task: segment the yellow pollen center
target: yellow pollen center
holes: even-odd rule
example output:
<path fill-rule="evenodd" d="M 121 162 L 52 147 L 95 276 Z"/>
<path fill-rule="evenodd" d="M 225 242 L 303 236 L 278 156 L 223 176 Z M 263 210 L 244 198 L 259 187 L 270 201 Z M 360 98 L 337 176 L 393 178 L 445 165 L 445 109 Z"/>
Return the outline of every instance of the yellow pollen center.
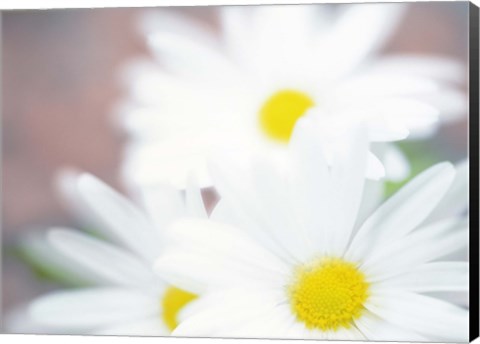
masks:
<path fill-rule="evenodd" d="M 325 331 L 351 327 L 354 320 L 360 317 L 364 308 L 364 304 L 367 299 L 369 286 L 363 273 L 357 269 L 356 264 L 337 258 L 324 258 L 312 264 L 299 267 L 295 272 L 293 281 L 288 288 L 291 308 L 297 319 L 303 322 L 309 329 L 319 329 Z"/>
<path fill-rule="evenodd" d="M 197 298 L 197 295 L 190 293 L 175 287 L 169 287 L 164 294 L 161 304 L 163 312 L 162 314 L 163 320 L 167 327 L 172 331 L 178 326 L 178 322 L 177 317 L 180 310 L 187 304 Z"/>
<path fill-rule="evenodd" d="M 287 142 L 290 138 L 296 122 L 300 117 L 304 115 L 307 110 L 314 105 L 312 98 L 307 94 L 300 91 L 286 89 L 274 93 L 263 105 L 260 110 L 259 115 L 260 124 L 262 129 L 270 138 L 278 141 Z"/>

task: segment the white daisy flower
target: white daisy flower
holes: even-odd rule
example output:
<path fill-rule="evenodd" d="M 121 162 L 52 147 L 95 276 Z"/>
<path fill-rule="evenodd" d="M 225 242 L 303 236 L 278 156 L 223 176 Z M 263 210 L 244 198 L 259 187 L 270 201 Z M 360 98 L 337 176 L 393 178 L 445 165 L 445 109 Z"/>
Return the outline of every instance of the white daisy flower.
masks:
<path fill-rule="evenodd" d="M 177 313 L 186 304 L 195 299 L 196 295 L 170 285 L 156 275 L 151 266 L 165 245 L 163 230 L 174 220 L 186 217 L 195 217 L 202 218 L 207 216 L 199 190 L 189 186 L 184 199 L 181 192 L 166 186 L 159 186 L 145 191 L 143 196 L 149 215 L 145 214 L 128 200 L 91 175 L 83 175 L 73 179 L 76 184 L 69 186 L 70 197 L 74 196 L 76 210 L 84 214 L 89 213 L 89 219 L 94 223 L 104 225 L 94 228 L 101 230 L 100 236 L 110 239 L 108 241 L 75 230 L 58 228 L 48 231 L 48 239 L 58 259 L 67 258 L 73 273 L 87 271 L 91 281 L 93 275 L 95 284 L 91 287 L 56 291 L 34 300 L 29 307 L 28 312 L 33 323 L 54 333 L 76 334 L 141 335 L 145 336 L 168 335 L 177 326 Z"/>
<path fill-rule="evenodd" d="M 329 166 L 307 118 L 302 118 L 298 123 L 289 146 L 290 167 L 283 174 L 260 158 L 247 172 L 224 162 L 213 170 L 214 181 L 222 199 L 208 220 L 187 220 L 174 223 L 169 233 L 178 243 L 162 255 L 156 263 L 156 271 L 172 283 L 192 292 L 202 293 L 202 297 L 183 309 L 179 326 L 172 334 L 182 336 L 200 336 L 278 338 L 304 338 L 399 341 L 466 341 L 468 337 L 468 310 L 453 303 L 445 293 L 468 291 L 468 262 L 448 259 L 450 254 L 467 249 L 468 231 L 466 218 L 447 213 L 440 219 L 432 222 L 428 217 L 445 199 L 455 177 L 455 168 L 449 163 L 440 163 L 423 172 L 380 206 L 364 221 L 357 223 L 364 188 L 368 146 L 365 132 L 352 135 L 346 150 Z"/>
<path fill-rule="evenodd" d="M 319 138 L 326 147 L 334 143 L 339 131 L 359 122 L 367 123 L 370 141 L 389 142 L 431 133 L 441 121 L 456 118 L 465 111 L 466 100 L 455 84 L 463 79 L 464 69 L 455 62 L 445 58 L 407 55 L 377 56 L 380 49 L 393 33 L 404 12 L 404 7 L 397 4 L 336 5 L 336 12 L 326 5 L 260 6 L 227 6 L 219 8 L 220 37 L 204 25 L 174 12 L 158 12 L 145 19 L 144 30 L 157 61 L 135 63 L 125 75 L 131 96 L 121 110 L 124 125 L 132 138 L 126 154 L 125 173 L 127 180 L 142 185 L 168 180 L 183 189 L 188 173 L 194 171 L 203 187 L 212 184 L 204 160 L 216 146 L 230 146 L 233 154 L 239 149 L 267 150 L 270 157 L 283 153 L 297 119 L 308 114 L 316 118 Z M 379 178 L 385 174 L 383 165 L 372 155 L 369 162 L 369 177 Z M 403 178 L 408 171 L 396 153 L 390 153 L 388 157 L 397 156 L 397 168 L 391 173 L 394 178 Z"/>

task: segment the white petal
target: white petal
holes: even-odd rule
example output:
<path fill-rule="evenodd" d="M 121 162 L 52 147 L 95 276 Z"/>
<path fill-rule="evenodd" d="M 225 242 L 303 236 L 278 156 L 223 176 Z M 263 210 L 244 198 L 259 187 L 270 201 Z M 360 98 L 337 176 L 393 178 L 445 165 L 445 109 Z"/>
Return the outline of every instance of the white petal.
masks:
<path fill-rule="evenodd" d="M 338 21 L 332 28 L 330 34 L 325 42 L 319 46 L 319 57 L 323 49 L 324 57 L 327 52 L 332 52 L 328 56 L 323 58 L 321 61 L 329 66 L 336 75 L 340 75 L 346 73 L 355 67 L 367 57 L 371 53 L 380 48 L 393 32 L 403 13 L 403 7 L 395 4 L 355 4 L 351 5 L 346 5 L 345 9 Z M 362 30 L 357 29 L 362 26 Z"/>
<path fill-rule="evenodd" d="M 455 178 L 447 193 L 442 200 L 427 218 L 426 223 L 431 223 L 436 221 L 442 219 L 457 215 L 460 215 L 466 211 L 468 207 L 469 164 L 466 159 L 455 166 L 456 170 Z"/>
<path fill-rule="evenodd" d="M 199 81 L 203 80 L 208 81 L 224 82 L 228 78 L 237 78 L 238 76 L 230 62 L 222 56 L 220 52 L 199 43 L 189 38 L 178 35 L 165 32 L 152 34 L 149 38 L 149 43 L 152 49 L 163 65 L 169 70 L 179 75 Z"/>
<path fill-rule="evenodd" d="M 114 246 L 88 236 L 81 233 L 63 229 L 54 229 L 49 232 L 49 239 L 53 246 L 65 255 L 74 261 L 114 284 L 129 286 L 141 286 L 154 288 L 158 282 L 153 272 L 144 262 L 129 253 Z"/>
<path fill-rule="evenodd" d="M 377 117 L 370 118 L 367 123 L 369 131 L 369 137 L 372 142 L 390 142 L 403 140 L 409 136 L 410 132 L 403 122 L 402 124 L 400 120 L 394 121 L 393 115 L 391 118 L 387 118 L 383 117 L 386 111 L 379 111 L 377 106 L 377 108 L 366 108 L 370 115 L 377 115 Z M 392 105 L 398 105 L 397 103 Z M 386 105 L 382 104 L 384 106 Z"/>
<path fill-rule="evenodd" d="M 293 262 L 294 260 L 290 255 L 290 254 L 277 244 L 270 234 L 265 231 L 265 227 L 258 223 L 255 218 L 250 218 L 247 213 L 242 212 L 241 206 L 234 199 L 233 205 L 229 204 L 229 203 L 225 196 L 220 199 L 211 213 L 210 218 L 211 219 L 217 222 L 229 224 L 234 226 L 249 234 L 249 236 L 261 244 L 266 249 L 275 254 L 287 262 Z M 253 202 L 248 203 L 250 207 L 256 198 L 257 197 L 250 198 Z M 244 197 L 240 198 L 242 202 Z M 247 197 L 244 201 L 248 201 Z"/>
<path fill-rule="evenodd" d="M 469 283 L 469 265 L 465 262 L 432 262 L 416 267 L 405 273 L 382 282 L 382 287 L 386 286 L 388 287 L 411 291 L 420 292 L 453 291 L 468 291 Z"/>
<path fill-rule="evenodd" d="M 185 189 L 189 175 L 193 174 L 198 178 L 199 186 L 204 187 L 212 186 L 212 182 L 206 166 L 206 158 L 213 143 L 217 140 L 221 140 L 218 135 L 212 136 L 205 132 L 201 132 L 192 139 L 191 133 L 183 131 L 174 137 L 145 145 L 141 143 L 137 146 L 131 145 L 127 151 L 123 168 L 123 173 L 127 182 L 133 183 L 133 187 L 137 184 L 148 187 L 159 183 L 163 184 L 167 183 L 179 189 Z"/>
<path fill-rule="evenodd" d="M 355 320 L 356 327 L 366 336 L 367 340 L 374 341 L 407 341 L 422 342 L 429 340 L 425 337 L 409 329 L 403 328 L 390 323 L 366 310 L 359 319 Z"/>
<path fill-rule="evenodd" d="M 163 324 L 161 319 L 159 315 L 151 317 L 147 317 L 144 319 L 127 322 L 123 322 L 112 326 L 102 328 L 98 330 L 93 331 L 93 335 L 125 336 L 168 336 L 170 332 Z"/>
<path fill-rule="evenodd" d="M 370 100 L 375 105 L 365 106 L 364 112 L 369 125 L 371 138 L 374 141 L 394 141 L 403 139 L 402 135 L 408 134 L 412 131 L 435 127 L 438 123 L 439 115 L 439 110 L 427 102 L 410 98 L 403 97 L 393 97 L 391 98 L 383 98 Z M 383 133 L 382 130 L 387 132 Z"/>
<path fill-rule="evenodd" d="M 90 228 L 96 230 L 101 230 L 103 224 L 92 213 L 89 207 L 85 203 L 79 193 L 77 182 L 82 173 L 74 169 L 62 169 L 57 174 L 55 178 L 55 185 L 60 197 L 66 204 L 68 210 L 72 212 L 76 219 L 87 228 Z M 107 233 L 102 233 L 109 237 L 109 239 L 113 239 L 113 237 L 107 235 Z"/>
<path fill-rule="evenodd" d="M 367 168 L 368 147 L 367 132 L 362 128 L 344 129 L 344 135 L 338 136 L 328 150 L 319 141 L 315 126 L 318 113 L 313 113 L 308 116 L 299 120 L 295 128 L 290 144 L 292 172 L 291 189 L 291 198 L 295 200 L 294 204 L 298 222 L 303 225 L 306 230 L 307 237 L 315 249 L 315 254 L 327 254 L 342 255 L 348 242 L 354 226 L 359 208 L 365 179 L 365 172 Z M 332 155 L 329 162 L 325 153 Z"/>
<path fill-rule="evenodd" d="M 440 201 L 445 194 L 454 177 L 454 168 L 448 163 L 441 163 L 429 169 L 418 176 L 410 182 L 394 195 L 375 211 L 362 226 L 353 240 L 348 252 L 348 256 L 354 260 L 359 260 L 365 255 L 386 242 L 390 242 L 398 239 L 404 236 L 410 232 L 423 221 Z"/>
<path fill-rule="evenodd" d="M 197 129 L 205 123 L 206 119 L 219 118 L 220 113 L 210 113 L 214 110 L 220 112 L 225 109 L 221 106 L 229 106 L 227 110 L 231 108 L 232 99 L 237 99 L 236 88 L 242 86 L 235 84 L 222 88 L 211 80 L 203 82 L 200 89 L 197 82 L 181 78 L 160 68 L 154 61 L 146 60 L 133 60 L 122 70 L 121 81 L 129 95 L 129 99 L 123 103 L 123 107 L 117 109 L 126 129 L 138 135 L 141 129 L 144 133 L 143 139 L 155 139 L 154 130 L 161 137 L 172 135 L 171 129 Z"/>
<path fill-rule="evenodd" d="M 249 316 L 243 323 L 232 326 L 232 328 L 224 330 L 219 333 L 220 336 L 242 338 L 287 339 L 307 339 L 305 327 L 298 323 L 292 313 L 288 304 L 282 304 L 272 308 L 268 309 L 254 317 Z"/>
<path fill-rule="evenodd" d="M 254 44 L 253 48 L 256 56 L 256 75 L 265 76 L 269 79 L 277 77 L 281 74 L 290 74 L 289 72 L 294 71 L 298 75 L 304 73 L 305 69 L 303 64 L 305 60 L 310 58 L 311 44 L 311 39 L 315 37 L 314 27 L 317 19 L 316 14 L 317 6 L 301 5 L 286 6 L 284 5 L 274 5 L 270 6 L 258 6 L 252 9 L 251 20 L 251 38 Z"/>
<path fill-rule="evenodd" d="M 467 96 L 463 91 L 447 86 L 443 86 L 439 91 L 431 94 L 427 94 L 419 99 L 421 99 L 439 110 L 440 114 L 439 120 L 443 123 L 448 123 L 457 120 L 466 119 L 468 108 L 468 100 Z M 420 137 L 420 135 L 415 135 Z"/>
<path fill-rule="evenodd" d="M 332 98 L 328 107 L 330 109 L 327 113 L 328 117 L 324 116 L 324 122 L 327 118 L 330 122 L 346 125 L 347 124 L 365 123 L 368 127 L 369 131 L 369 137 L 372 142 L 383 142 L 396 141 L 404 139 L 409 135 L 411 130 L 418 130 L 428 128 L 435 128 L 439 122 L 439 110 L 426 100 L 403 96 L 377 97 L 360 97 L 355 94 L 342 93 L 338 94 L 332 93 L 328 98 Z M 331 131 L 332 127 L 326 127 Z"/>
<path fill-rule="evenodd" d="M 149 10 L 142 14 L 139 24 L 141 30 L 147 37 L 156 33 L 165 32 L 192 38 L 197 42 L 202 42 L 203 44 L 212 45 L 214 44 L 214 32 L 204 23 L 194 18 L 196 17 L 184 15 L 182 12 L 171 9 L 158 9 L 154 11 Z"/>
<path fill-rule="evenodd" d="M 107 283 L 104 278 L 100 278 L 96 273 L 82 265 L 79 265 L 76 260 L 73 260 L 69 257 L 62 254 L 56 249 L 52 245 L 48 240 L 46 231 L 40 232 L 29 232 L 24 234 L 21 241 L 18 245 L 18 249 L 21 250 L 22 255 L 26 255 L 27 259 L 32 261 L 40 267 L 44 267 L 48 270 L 50 269 L 56 272 L 64 280 L 71 282 L 72 285 L 103 285 Z"/>
<path fill-rule="evenodd" d="M 40 323 L 61 328 L 81 329 L 85 329 L 112 325 L 119 322 L 124 322 L 158 314 L 158 302 L 153 295 L 140 291 L 118 288 L 95 288 L 91 289 L 86 289 L 56 292 L 42 297 L 34 301 L 31 306 L 30 311 L 33 318 Z"/>
<path fill-rule="evenodd" d="M 136 125 L 143 130 L 148 130 L 148 126 L 138 126 L 138 122 L 142 123 L 148 116 L 138 111 L 139 103 L 143 106 L 152 105 L 160 106 L 160 99 L 170 99 L 168 91 L 171 89 L 177 89 L 184 85 L 180 80 L 162 70 L 156 61 L 145 59 L 136 59 L 129 62 L 121 71 L 119 78 L 119 82 L 125 89 L 129 96 L 130 102 L 126 101 L 122 103 L 122 107 L 117 108 L 117 112 L 125 118 L 121 118 L 124 122 L 126 128 L 130 130 L 130 124 Z M 124 116 L 135 111 L 135 116 Z M 157 111 L 157 117 L 161 116 Z M 161 93 L 162 97 L 158 97 Z"/>
<path fill-rule="evenodd" d="M 236 307 L 245 305 L 245 303 L 249 304 L 251 301 L 253 304 L 266 303 L 271 305 L 275 305 L 283 302 L 285 297 L 283 290 L 278 290 L 268 289 L 264 290 L 260 289 L 238 288 L 227 288 L 212 292 L 204 293 L 198 298 L 189 303 L 182 308 L 179 313 L 179 318 L 180 322 L 198 313 L 213 307 L 221 307 L 227 303 Z"/>
<path fill-rule="evenodd" d="M 386 171 L 384 164 L 372 153 L 370 152 L 368 155 L 366 177 L 372 180 L 377 180 L 381 179 L 385 177 Z"/>
<path fill-rule="evenodd" d="M 265 314 L 272 314 L 279 301 L 277 297 L 272 297 L 268 291 L 231 290 L 228 290 L 216 295 L 214 293 L 210 298 L 210 304 L 205 304 L 204 308 L 194 313 L 185 319 L 181 321 L 180 325 L 174 330 L 173 335 L 180 336 L 233 336 L 229 333 L 236 333 L 247 321 L 260 318 Z"/>
<path fill-rule="evenodd" d="M 341 215 L 335 219 L 333 227 L 328 228 L 329 234 L 327 237 L 328 242 L 327 254 L 343 254 L 347 246 L 350 241 L 352 232 L 356 221 L 362 197 L 365 180 L 365 173 L 361 172 L 368 170 L 367 164 L 368 158 L 372 156 L 368 150 L 367 131 L 358 129 L 358 131 L 353 131 L 344 139 L 347 143 L 346 148 L 343 152 L 339 152 L 335 155 L 330 169 L 332 186 L 334 191 L 333 197 L 330 201 L 330 209 L 336 208 L 335 213 Z"/>
<path fill-rule="evenodd" d="M 361 207 L 357 216 L 357 221 L 355 227 L 357 230 L 364 222 L 376 209 L 381 203 L 383 199 L 384 191 L 384 182 L 375 180 L 367 180 L 365 184 L 364 189 L 363 195 L 361 203 Z"/>
<path fill-rule="evenodd" d="M 193 217 L 202 218 L 206 218 L 208 217 L 205 206 L 200 189 L 197 182 L 195 181 L 193 175 L 188 182 L 186 192 L 186 204 L 188 215 Z"/>
<path fill-rule="evenodd" d="M 410 166 L 406 156 L 403 153 L 397 146 L 391 144 L 387 146 L 382 160 L 385 167 L 386 174 L 386 178 L 393 181 L 399 181 L 403 180 L 409 176 L 410 172 Z"/>
<path fill-rule="evenodd" d="M 338 330 L 334 331 L 329 331 L 325 333 L 326 335 L 326 339 L 329 340 L 338 340 L 357 341 L 361 340 L 363 341 L 367 339 L 364 334 L 363 334 L 355 327 L 351 327 L 353 328 L 342 328 Z"/>
<path fill-rule="evenodd" d="M 317 13 L 319 6 L 315 6 L 298 4 L 299 5 L 285 5 L 259 6 L 254 9 L 253 14 L 254 25 L 256 25 L 256 32 L 264 35 L 261 38 L 257 37 L 258 40 L 264 39 L 270 41 L 266 44 L 271 44 L 269 48 L 277 48 L 276 53 L 282 52 L 286 49 L 298 47 L 300 41 L 305 44 L 302 40 L 308 39 L 312 35 L 316 25 L 315 21 L 318 20 Z M 280 37 L 283 41 L 285 47 L 280 47 L 279 41 L 273 42 L 271 40 L 278 40 Z"/>
<path fill-rule="evenodd" d="M 156 229 L 143 213 L 138 209 L 128 200 L 107 186 L 91 175 L 84 175 L 78 179 L 78 190 L 85 203 L 89 205 L 92 212 L 104 223 L 111 233 L 120 239 L 124 244 L 135 252 L 149 261 L 153 261 L 158 255 L 161 247 L 161 239 Z"/>
<path fill-rule="evenodd" d="M 271 228 L 269 215 L 264 212 L 265 205 L 259 203 L 256 197 L 256 191 L 253 186 L 251 171 L 248 166 L 238 163 L 237 156 L 234 162 L 223 155 L 219 158 L 210 160 L 210 170 L 215 187 L 219 194 L 221 199 L 220 205 L 224 214 L 228 213 L 229 218 L 225 218 L 226 222 L 237 226 L 247 233 L 260 244 L 286 261 L 295 261 L 295 259 L 289 251 L 287 247 L 282 246 L 277 239 L 275 233 L 275 228 Z"/>
<path fill-rule="evenodd" d="M 468 340 L 468 333 L 469 319 L 468 310 L 460 308 L 451 304 L 429 297 L 410 293 L 395 291 L 372 296 L 366 306 L 369 310 L 388 322 L 406 328 L 424 335 L 430 340 L 435 341 L 446 341 L 463 342 Z"/>
<path fill-rule="evenodd" d="M 241 285 L 248 286 L 276 285 L 283 283 L 288 269 L 282 261 L 252 241 L 243 233 L 230 226 L 221 224 L 206 220 L 185 220 L 176 222 L 169 231 L 176 245 L 160 257 L 155 264 L 155 268 L 158 274 L 173 284 L 198 293 L 213 288 Z"/>
<path fill-rule="evenodd" d="M 223 42 L 227 49 L 227 53 L 239 63 L 245 65 L 254 64 L 255 58 L 255 50 L 253 47 L 253 28 L 250 21 L 251 17 L 251 8 L 247 6 L 221 6 L 219 9 L 219 13 Z"/>
<path fill-rule="evenodd" d="M 336 91 L 343 94 L 349 94 L 356 97 L 380 97 L 393 96 L 410 95 L 420 93 L 438 92 L 439 88 L 438 84 L 429 78 L 425 78 L 415 77 L 408 75 L 372 73 L 365 73 L 350 78 L 341 83 Z"/>
<path fill-rule="evenodd" d="M 443 57 L 437 56 L 407 55 L 395 55 L 381 58 L 377 60 L 372 71 L 372 72 L 383 73 L 393 73 L 401 75 L 412 75 L 448 81 L 455 82 L 461 82 L 465 77 L 466 73 L 464 70 L 464 66 L 458 61 Z"/>
<path fill-rule="evenodd" d="M 171 223 L 177 219 L 185 217 L 187 215 L 185 202 L 180 191 L 173 187 L 165 183 L 155 183 L 154 185 L 150 185 L 138 188 L 139 196 L 148 214 L 160 232 L 166 230 Z"/>
<path fill-rule="evenodd" d="M 314 247 L 308 239 L 304 230 L 297 222 L 291 211 L 293 203 L 289 200 L 287 179 L 282 170 L 281 170 L 267 158 L 257 157 L 253 159 L 252 166 L 256 167 L 252 169 L 253 179 L 253 188 L 255 192 L 254 196 L 263 214 L 263 219 L 268 225 L 263 228 L 275 242 L 297 260 L 301 261 L 310 257 L 315 253 Z"/>
<path fill-rule="evenodd" d="M 315 248 L 315 252 L 321 253 L 326 252 L 327 248 L 326 240 L 327 232 L 331 227 L 339 216 L 339 214 L 335 213 L 336 208 L 331 209 L 331 200 L 334 196 L 334 191 L 332 183 L 329 183 L 330 179 L 329 165 L 323 148 L 320 141 L 316 139 L 317 135 L 311 118 L 305 117 L 297 122 L 289 146 L 291 174 L 289 184 L 290 190 L 290 199 L 294 200 L 292 203 L 292 209 L 295 213 L 299 225 L 304 229 L 308 239 L 309 246 Z"/>
<path fill-rule="evenodd" d="M 216 222 L 224 223 L 228 223 L 237 227 L 241 228 L 240 222 L 236 222 L 237 220 L 235 214 L 232 207 L 231 207 L 222 199 L 220 199 L 217 203 L 213 209 L 211 214 L 210 215 L 210 219 Z"/>
<path fill-rule="evenodd" d="M 7 312 L 2 314 L 3 315 L 2 322 L 2 334 L 34 334 L 38 335 L 43 334 L 67 334 L 67 332 L 63 329 L 47 326 L 43 324 L 39 323 L 32 318 L 29 311 L 28 305 L 17 306 Z M 77 334 L 72 332 L 74 331 L 69 331 L 68 334 Z"/>
<path fill-rule="evenodd" d="M 324 108 L 316 107 L 308 111 L 308 115 L 315 114 L 315 119 L 318 123 L 318 137 L 323 140 L 328 139 L 331 141 L 345 135 L 345 131 L 354 126 L 366 126 L 368 130 L 369 140 L 372 142 L 384 142 L 395 141 L 404 139 L 410 134 L 407 126 L 408 122 L 405 118 L 405 114 L 412 113 L 412 117 L 416 116 L 421 119 L 426 116 L 430 118 L 432 114 L 436 115 L 437 111 L 427 104 L 416 101 L 394 98 L 370 99 L 357 99 L 347 96 L 350 101 L 346 101 L 343 96 L 339 99 L 330 101 Z M 397 108 L 392 109 L 393 105 Z"/>
<path fill-rule="evenodd" d="M 462 308 L 470 309 L 469 308 L 470 301 L 469 298 L 469 292 L 467 291 L 455 292 L 457 291 L 446 291 L 444 292 L 428 292 L 422 293 L 422 294 L 440 299 L 458 306 Z"/>
<path fill-rule="evenodd" d="M 372 280 L 379 279 L 383 279 L 403 273 L 412 269 L 423 263 L 435 260 L 439 258 L 447 256 L 451 253 L 467 247 L 468 243 L 468 228 L 465 221 L 454 218 L 435 223 L 419 229 L 404 238 L 399 238 L 373 250 L 366 254 L 361 264 L 362 268 L 367 274 L 371 275 Z M 407 256 L 404 252 L 408 252 Z"/>

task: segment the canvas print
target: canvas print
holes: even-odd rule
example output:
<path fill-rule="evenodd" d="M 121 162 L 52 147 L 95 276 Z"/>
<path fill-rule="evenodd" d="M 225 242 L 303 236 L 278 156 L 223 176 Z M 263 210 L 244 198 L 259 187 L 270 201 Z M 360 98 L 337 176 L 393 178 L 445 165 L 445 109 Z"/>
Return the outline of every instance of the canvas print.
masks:
<path fill-rule="evenodd" d="M 10 11 L 2 12 L 3 63 L 2 298 L 2 333 L 50 334 L 433 342 L 467 342 L 478 335 L 478 190 L 478 124 L 478 8 L 467 2 L 218 6 Z"/>

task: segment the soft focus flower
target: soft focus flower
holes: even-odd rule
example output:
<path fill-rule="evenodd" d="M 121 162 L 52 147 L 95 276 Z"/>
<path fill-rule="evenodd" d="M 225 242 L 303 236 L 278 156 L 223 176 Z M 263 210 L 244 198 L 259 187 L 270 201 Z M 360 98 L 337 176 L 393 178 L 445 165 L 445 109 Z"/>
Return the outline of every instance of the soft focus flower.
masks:
<path fill-rule="evenodd" d="M 143 197 L 149 214 L 148 216 L 138 209 L 128 200 L 91 175 L 83 175 L 69 181 L 75 183 L 68 188 L 75 197 L 76 210 L 88 217 L 94 222 L 104 224 L 94 229 L 101 230 L 100 236 L 109 240 L 68 229 L 51 229 L 48 234 L 49 242 L 56 251 L 57 259 L 67 258 L 72 273 L 88 270 L 90 281 L 94 275 L 95 286 L 57 291 L 34 300 L 28 310 L 30 317 L 37 327 L 45 326 L 51 333 L 84 334 L 137 335 L 149 336 L 156 335 L 168 335 L 177 325 L 177 313 L 186 304 L 197 296 L 167 284 L 153 273 L 152 264 L 165 246 L 163 230 L 174 220 L 185 217 L 207 217 L 199 190 L 192 187 L 187 188 L 184 200 L 179 191 L 166 186 L 158 186 L 144 191 Z"/>
<path fill-rule="evenodd" d="M 463 78 L 463 69 L 456 63 L 445 58 L 407 55 L 378 56 L 379 51 L 391 36 L 403 14 L 404 7 L 397 4 L 338 5 L 336 14 L 326 5 L 260 6 L 243 7 L 227 6 L 219 8 L 220 38 L 201 24 L 173 12 L 158 12 L 144 19 L 144 29 L 157 62 L 140 62 L 132 65 L 126 74 L 126 83 L 130 89 L 130 97 L 121 108 L 123 123 L 131 137 L 124 168 L 127 181 L 145 185 L 167 180 L 183 189 L 188 174 L 193 171 L 203 187 L 212 184 L 204 160 L 216 147 L 229 147 L 233 155 L 242 150 L 266 150 L 271 158 L 282 156 L 296 121 L 303 116 L 314 117 L 318 138 L 326 149 L 336 144 L 339 136 L 352 125 L 362 122 L 368 127 L 369 141 L 388 142 L 430 134 L 442 120 L 449 120 L 463 113 L 466 101 L 454 84 Z M 388 177 L 403 179 L 409 168 L 397 151 L 381 156 L 369 155 L 369 177 L 380 178 L 385 174 L 385 168 L 378 158 L 385 162 Z M 325 151 L 326 159 L 331 162 L 331 152 Z"/>
<path fill-rule="evenodd" d="M 455 165 L 456 174 L 451 186 L 442 200 L 429 215 L 425 222 L 426 223 L 434 222 L 450 216 L 462 216 L 466 217 L 468 214 L 469 199 L 468 198 L 469 165 L 468 160 L 462 160 Z M 363 221 L 385 200 L 385 183 L 382 181 L 368 180 L 365 184 L 363 194 L 362 202 L 357 221 Z"/>
<path fill-rule="evenodd" d="M 434 221 L 428 217 L 450 194 L 449 189 L 455 178 L 455 168 L 449 163 L 440 163 L 421 173 L 358 224 L 358 218 L 362 203 L 368 150 L 367 135 L 363 130 L 350 135 L 345 150 L 329 165 L 326 161 L 316 133 L 308 123 L 309 118 L 302 118 L 298 123 L 289 146 L 289 166 L 284 170 L 278 170 L 261 157 L 247 170 L 241 170 L 223 161 L 214 168 L 212 174 L 222 199 L 208 220 L 185 220 L 174 223 L 169 233 L 179 243 L 166 251 L 155 264 L 157 272 L 174 284 L 203 296 L 181 310 L 181 323 L 172 334 L 184 336 L 223 336 L 234 337 L 416 341 L 466 341 L 468 337 L 468 310 L 453 303 L 444 292 L 468 292 L 468 262 L 449 259 L 451 254 L 466 249 L 468 242 L 468 227 L 465 217 L 448 213 Z"/>

